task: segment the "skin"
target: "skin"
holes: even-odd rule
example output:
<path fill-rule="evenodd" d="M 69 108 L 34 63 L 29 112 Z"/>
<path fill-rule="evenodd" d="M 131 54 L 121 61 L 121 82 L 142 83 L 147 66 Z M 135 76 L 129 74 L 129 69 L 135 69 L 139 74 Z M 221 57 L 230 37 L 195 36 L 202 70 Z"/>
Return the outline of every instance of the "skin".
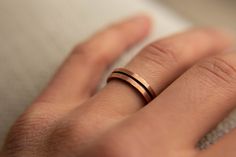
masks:
<path fill-rule="evenodd" d="M 196 148 L 197 142 L 218 123 L 236 106 L 236 53 L 224 51 L 231 46 L 232 40 L 230 36 L 216 30 L 207 28 L 194 29 L 159 40 L 147 46 L 125 67 L 142 76 L 152 87 L 158 95 L 152 102 L 146 105 L 143 99 L 133 88 L 122 82 L 115 80 L 106 85 L 101 91 L 97 92 L 96 88 L 105 70 L 126 50 L 146 37 L 150 31 L 151 23 L 149 18 L 145 16 L 138 16 L 112 26 L 94 36 L 89 40 L 76 46 L 73 51 L 60 68 L 48 86 L 26 111 L 19 118 L 11 129 L 1 152 L 1 157 L 52 157 L 141 157 L 145 156 L 152 157 L 160 156 L 167 157 L 223 157 L 221 156 L 232 157 L 236 155 L 235 147 L 236 132 L 232 131 L 214 145 L 203 151 Z"/>

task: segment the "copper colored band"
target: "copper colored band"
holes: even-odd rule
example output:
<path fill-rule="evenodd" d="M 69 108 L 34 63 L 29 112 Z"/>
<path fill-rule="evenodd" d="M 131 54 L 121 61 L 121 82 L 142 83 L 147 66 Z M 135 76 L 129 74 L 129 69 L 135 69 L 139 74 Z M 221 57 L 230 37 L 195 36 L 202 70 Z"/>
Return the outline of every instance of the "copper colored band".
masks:
<path fill-rule="evenodd" d="M 132 86 L 143 96 L 147 103 L 154 99 L 156 96 L 155 92 L 153 90 L 150 86 L 143 78 L 136 74 L 126 69 L 122 68 L 118 68 L 113 71 L 111 75 L 108 79 L 108 82 L 112 80 L 113 79 L 119 79 L 124 81 L 128 83 Z"/>

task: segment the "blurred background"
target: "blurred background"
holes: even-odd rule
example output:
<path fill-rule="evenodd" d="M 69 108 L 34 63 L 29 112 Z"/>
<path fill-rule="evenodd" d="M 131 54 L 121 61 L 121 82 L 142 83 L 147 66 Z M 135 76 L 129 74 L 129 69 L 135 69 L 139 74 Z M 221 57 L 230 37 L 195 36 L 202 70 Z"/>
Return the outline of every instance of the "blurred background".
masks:
<path fill-rule="evenodd" d="M 141 48 L 149 42 L 159 38 L 185 29 L 193 25 L 208 25 L 231 30 L 236 36 L 236 0 L 140 0 L 46 0 L 0 0 L 0 146 L 9 128 L 15 120 L 42 90 L 57 68 L 68 54 L 74 45 L 86 39 L 94 33 L 112 23 L 140 12 L 146 12 L 154 19 L 154 29 L 147 41 L 141 44 L 130 52 L 131 56 L 125 56 L 118 64 L 123 64 L 133 57 Z M 210 143 L 236 125 L 236 116 L 231 116 L 226 122 L 219 126 L 211 135 L 206 138 L 205 143 Z"/>
<path fill-rule="evenodd" d="M 236 29 L 236 1 L 234 0 L 177 0 L 156 0 L 166 5 L 180 14 L 189 20 L 196 24 L 216 26 L 230 29 L 235 31 Z"/>

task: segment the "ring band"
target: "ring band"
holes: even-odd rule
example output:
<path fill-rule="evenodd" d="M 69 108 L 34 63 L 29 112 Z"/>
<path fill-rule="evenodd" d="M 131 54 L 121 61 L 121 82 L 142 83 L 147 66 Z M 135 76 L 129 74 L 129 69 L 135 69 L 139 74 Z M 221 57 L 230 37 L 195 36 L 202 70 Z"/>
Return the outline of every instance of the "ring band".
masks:
<path fill-rule="evenodd" d="M 156 95 L 154 91 L 148 83 L 141 77 L 139 75 L 132 72 L 124 68 L 116 68 L 109 77 L 107 81 L 108 82 L 109 82 L 114 79 L 118 79 L 126 82 L 136 89 L 144 98 L 147 103 L 148 103 L 153 100 L 156 96 Z"/>

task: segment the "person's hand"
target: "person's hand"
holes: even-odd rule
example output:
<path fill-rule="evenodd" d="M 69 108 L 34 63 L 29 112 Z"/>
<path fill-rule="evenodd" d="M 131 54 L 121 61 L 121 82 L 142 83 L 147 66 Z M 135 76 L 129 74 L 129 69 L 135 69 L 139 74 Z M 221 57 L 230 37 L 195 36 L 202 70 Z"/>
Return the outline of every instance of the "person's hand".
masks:
<path fill-rule="evenodd" d="M 230 46 L 231 39 L 227 35 L 211 29 L 194 29 L 154 42 L 145 48 L 125 67 L 138 74 L 148 82 L 158 95 L 154 100 L 147 104 L 139 94 L 131 87 L 122 81 L 112 80 L 100 91 L 96 93 L 96 88 L 103 73 L 109 65 L 131 46 L 143 39 L 149 32 L 151 23 L 147 17 L 141 16 L 113 26 L 103 32 L 99 33 L 86 42 L 77 46 L 68 58 L 45 90 L 16 122 L 9 133 L 1 153 L 5 157 L 158 157 L 223 157 L 236 157 L 236 132 L 234 131 L 206 150 L 202 151 L 196 148 L 198 141 L 232 110 L 236 103 L 236 54 L 223 51 Z"/>

